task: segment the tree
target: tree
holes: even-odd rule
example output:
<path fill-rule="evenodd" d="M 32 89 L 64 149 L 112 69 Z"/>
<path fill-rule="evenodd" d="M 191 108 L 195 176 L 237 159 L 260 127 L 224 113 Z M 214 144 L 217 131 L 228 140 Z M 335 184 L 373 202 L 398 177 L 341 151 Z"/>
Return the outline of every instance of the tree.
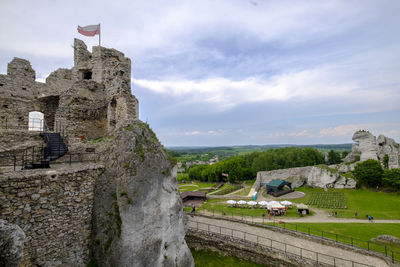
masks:
<path fill-rule="evenodd" d="M 382 179 L 384 185 L 387 186 L 391 187 L 395 189 L 400 189 L 400 169 L 394 168 L 395 169 L 388 170 L 384 170 L 383 176 Z"/>
<path fill-rule="evenodd" d="M 328 154 L 328 164 L 337 164 L 341 162 L 340 154 L 339 153 L 334 151 L 335 150 L 330 150 Z"/>
<path fill-rule="evenodd" d="M 364 184 L 368 186 L 379 186 L 383 183 L 382 182 L 383 169 L 379 161 L 371 159 L 370 159 L 363 162 L 357 164 L 353 173 L 355 177 L 360 184 Z"/>
<path fill-rule="evenodd" d="M 347 151 L 343 151 L 341 157 L 344 158 L 350 153 Z"/>
<path fill-rule="evenodd" d="M 383 160 L 384 168 L 387 169 L 389 168 L 389 158 L 388 154 L 385 154 Z"/>

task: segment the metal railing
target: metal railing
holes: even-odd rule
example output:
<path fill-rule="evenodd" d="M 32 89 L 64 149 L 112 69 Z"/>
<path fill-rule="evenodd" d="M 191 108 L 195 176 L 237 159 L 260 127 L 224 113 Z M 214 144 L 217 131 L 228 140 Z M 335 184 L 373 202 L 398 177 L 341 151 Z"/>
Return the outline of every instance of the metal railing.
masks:
<path fill-rule="evenodd" d="M 383 245 L 366 240 L 363 240 L 349 236 L 324 231 L 310 227 L 287 222 L 280 220 L 276 220 L 273 216 L 271 220 L 263 216 L 256 216 L 248 215 L 238 212 L 223 212 L 221 215 L 220 211 L 216 211 L 213 209 L 206 209 L 205 212 L 197 210 L 196 213 L 197 213 L 220 218 L 229 219 L 229 218 L 239 220 L 250 223 L 257 223 L 262 224 L 267 227 L 278 228 L 287 231 L 297 232 L 324 239 L 334 241 L 334 242 L 366 250 L 380 253 L 391 258 L 392 263 L 400 261 L 400 253 L 393 251 L 392 247 L 387 245 Z M 186 207 L 184 211 L 189 212 L 190 208 Z"/>
<path fill-rule="evenodd" d="M 0 167 L 12 167 L 13 171 L 21 170 L 25 169 L 27 165 L 32 164 L 38 163 L 44 160 L 44 147 L 30 147 L 17 154 L 4 156 L 0 156 Z M 99 159 L 99 154 L 94 152 L 76 153 L 72 153 L 68 152 L 58 159 L 51 162 L 51 164 L 67 164 L 71 165 L 74 163 L 97 162 Z"/>
<path fill-rule="evenodd" d="M 354 261 L 333 256 L 318 252 L 293 245 L 280 241 L 274 240 L 270 238 L 250 233 L 244 231 L 216 225 L 200 222 L 193 221 L 189 219 L 189 228 L 198 231 L 203 231 L 209 233 L 226 236 L 239 241 L 243 240 L 244 241 L 267 250 L 273 250 L 283 252 L 288 256 L 289 255 L 312 261 L 318 264 L 325 264 L 331 266 L 350 266 L 354 267 L 359 266 L 373 266 L 370 265 Z"/>

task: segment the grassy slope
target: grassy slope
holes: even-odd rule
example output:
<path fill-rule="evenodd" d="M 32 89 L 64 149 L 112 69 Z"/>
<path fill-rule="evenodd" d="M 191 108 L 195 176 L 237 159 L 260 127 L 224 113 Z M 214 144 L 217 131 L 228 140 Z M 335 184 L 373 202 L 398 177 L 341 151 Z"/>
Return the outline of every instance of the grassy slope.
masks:
<path fill-rule="evenodd" d="M 196 250 L 192 249 L 191 251 L 194 258 L 195 264 L 196 267 L 219 267 L 224 266 L 247 267 L 257 267 L 268 266 L 266 265 L 260 265 L 253 263 L 247 262 L 237 258 L 225 256 L 222 256 L 218 253 L 206 250 Z"/>
<path fill-rule="evenodd" d="M 299 231 L 325 237 L 333 240 L 337 240 L 344 243 L 351 244 L 353 243 L 356 246 L 377 251 L 383 253 L 385 253 L 384 243 L 374 242 L 367 243 L 373 238 L 375 238 L 379 235 L 391 235 L 400 238 L 400 224 L 389 224 L 367 223 L 297 223 L 297 229 L 294 224 L 286 224 L 285 228 Z M 400 261 L 400 246 L 391 245 L 387 245 L 387 252 L 390 256 L 392 250 L 395 252 L 394 256 L 396 260 Z M 283 224 L 276 224 L 274 225 L 283 227 Z M 310 227 L 310 233 L 308 230 Z M 335 237 L 337 233 L 338 237 Z"/>

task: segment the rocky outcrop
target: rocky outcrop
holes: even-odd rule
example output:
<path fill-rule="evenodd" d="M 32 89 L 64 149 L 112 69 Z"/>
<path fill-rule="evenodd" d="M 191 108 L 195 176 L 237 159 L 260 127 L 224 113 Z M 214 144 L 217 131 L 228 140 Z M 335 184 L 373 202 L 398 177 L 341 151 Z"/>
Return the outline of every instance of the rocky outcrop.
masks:
<path fill-rule="evenodd" d="M 302 167 L 258 172 L 257 175 L 257 181 L 260 181 L 261 186 L 266 184 L 270 181 L 274 179 L 279 179 L 287 181 L 292 183 L 292 188 L 296 188 L 301 186 L 306 185 L 313 187 L 324 188 L 356 188 L 356 183 L 353 179 L 344 177 L 339 173 L 337 169 L 326 167 L 328 166 L 308 166 L 306 167 Z"/>
<path fill-rule="evenodd" d="M 11 267 L 18 266 L 23 254 L 25 235 L 21 228 L 17 225 L 8 223 L 9 222 L 0 219 L 0 266 Z"/>
<path fill-rule="evenodd" d="M 359 161 L 364 161 L 370 159 L 379 160 L 383 164 L 384 158 L 386 154 L 389 160 L 388 165 L 389 169 L 394 168 L 399 168 L 400 166 L 399 156 L 400 150 L 400 145 L 391 138 L 381 135 L 377 138 L 369 132 L 364 130 L 360 130 L 355 132 L 352 139 L 358 143 L 352 146 L 352 151 L 343 161 L 347 163 Z"/>
<path fill-rule="evenodd" d="M 370 132 L 366 131 L 359 131 L 355 132 L 352 138 L 352 140 L 358 143 L 358 149 L 361 153 L 360 157 L 360 161 L 364 161 L 368 159 L 373 159 L 377 160 L 377 154 L 378 150 L 376 142 L 376 137 L 371 134 Z"/>
<path fill-rule="evenodd" d="M 97 144 L 97 148 L 103 156 L 102 161 L 107 163 L 106 170 L 99 178 L 96 188 L 95 198 L 94 229 L 94 256 L 104 266 L 194 266 L 193 259 L 184 239 L 186 229 L 184 219 L 183 207 L 176 181 L 176 166 L 169 161 L 169 157 L 148 125 L 139 121 L 131 121 L 114 131 L 115 138 L 105 140 Z"/>
<path fill-rule="evenodd" d="M 388 243 L 396 245 L 400 245 L 400 239 L 394 236 L 388 235 L 379 235 L 376 239 L 372 239 L 372 241 L 377 241 L 381 242 Z"/>

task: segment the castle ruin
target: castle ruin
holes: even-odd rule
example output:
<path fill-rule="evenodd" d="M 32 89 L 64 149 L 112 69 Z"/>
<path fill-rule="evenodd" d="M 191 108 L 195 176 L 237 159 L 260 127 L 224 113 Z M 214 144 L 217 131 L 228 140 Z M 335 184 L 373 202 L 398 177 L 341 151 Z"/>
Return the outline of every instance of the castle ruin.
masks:
<path fill-rule="evenodd" d="M 90 262 L 95 262 L 100 266 L 194 266 L 193 259 L 184 239 L 186 228 L 176 177 L 176 168 L 149 125 L 140 121 L 138 117 L 138 102 L 131 92 L 131 60 L 117 50 L 96 46 L 89 52 L 83 41 L 74 39 L 74 65 L 72 69 L 58 69 L 48 76 L 45 83 L 35 81 L 35 73 L 29 61 L 16 57 L 8 64 L 7 75 L 0 75 L 0 225 L 5 225 L 10 229 L 22 229 L 18 240 L 25 236 L 22 251 L 0 251 L 0 264 L 14 266 L 18 259 L 20 266 L 85 266 Z M 39 121 L 39 127 L 32 127 L 31 122 L 38 118 L 30 118 L 31 112 L 37 112 L 43 116 Z M 54 136 L 63 144 L 62 153 L 55 148 L 50 147 Z M 11 247 L 21 248 L 22 244 L 10 244 Z M 83 160 L 89 150 L 89 160 Z"/>
<path fill-rule="evenodd" d="M 119 51 L 98 46 L 93 47 L 93 53 L 89 52 L 83 41 L 75 39 L 74 46 L 74 66 L 71 70 L 67 69 L 58 69 L 48 76 L 45 83 L 35 82 L 35 72 L 27 60 L 15 58 L 8 64 L 7 75 L 0 75 L 0 104 L 1 124 L 11 128 L 28 128 L 28 116 L 30 111 L 38 111 L 44 114 L 44 119 L 49 129 L 54 129 L 56 120 L 68 130 L 70 137 L 81 136 L 91 139 L 104 136 L 111 132 L 128 118 L 138 119 L 138 101 L 131 93 L 131 61 Z"/>

